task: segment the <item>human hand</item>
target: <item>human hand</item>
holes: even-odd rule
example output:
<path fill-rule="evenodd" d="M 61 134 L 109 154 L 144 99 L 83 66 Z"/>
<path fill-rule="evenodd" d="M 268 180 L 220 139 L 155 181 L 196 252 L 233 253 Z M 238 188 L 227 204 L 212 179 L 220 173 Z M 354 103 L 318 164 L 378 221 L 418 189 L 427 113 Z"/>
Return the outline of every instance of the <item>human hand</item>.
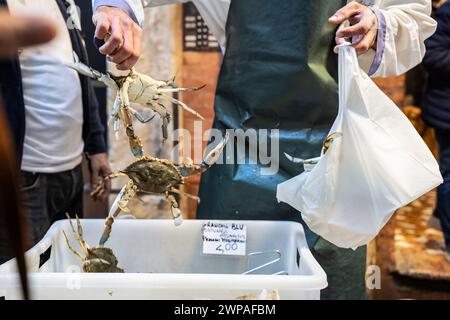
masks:
<path fill-rule="evenodd" d="M 96 26 L 95 37 L 106 42 L 99 48 L 100 53 L 107 55 L 110 61 L 117 64 L 117 69 L 122 70 L 129 70 L 136 64 L 140 56 L 140 48 L 142 33 L 142 29 L 128 16 L 126 12 L 118 8 L 103 6 L 99 6 L 93 16 L 93 21 Z"/>
<path fill-rule="evenodd" d="M 41 17 L 31 16 L 12 16 L 5 10 L 0 10 L 0 58 L 7 58 L 12 57 L 17 54 L 17 50 L 23 47 L 35 45 L 47 42 L 54 38 L 57 32 L 56 27 L 50 20 Z"/>
<path fill-rule="evenodd" d="M 348 20 L 351 26 L 346 27 L 340 27 L 336 33 L 336 40 L 337 46 L 333 49 L 337 54 L 339 45 L 345 42 L 345 38 L 352 38 L 352 45 L 355 49 L 357 54 L 360 55 L 366 53 L 371 48 L 376 49 L 376 42 L 378 34 L 378 21 L 376 16 L 370 8 L 357 2 L 352 1 L 336 12 L 333 16 L 329 18 L 329 22 L 336 25 L 340 25 L 344 22 Z"/>
<path fill-rule="evenodd" d="M 98 184 L 102 178 L 112 173 L 108 159 L 107 153 L 98 153 L 100 154 L 90 155 L 89 159 L 91 174 L 91 184 L 92 190 L 95 190 Z M 94 201 L 104 202 L 107 198 L 111 189 L 111 184 L 110 180 L 105 181 L 103 192 L 95 194 L 93 197 Z"/>

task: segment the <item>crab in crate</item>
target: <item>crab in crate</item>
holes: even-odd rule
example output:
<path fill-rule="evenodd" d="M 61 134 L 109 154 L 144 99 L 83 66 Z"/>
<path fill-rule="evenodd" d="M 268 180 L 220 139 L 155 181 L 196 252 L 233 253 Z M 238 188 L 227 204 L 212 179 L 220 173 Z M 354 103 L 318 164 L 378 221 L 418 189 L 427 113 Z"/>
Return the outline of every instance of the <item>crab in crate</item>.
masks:
<path fill-rule="evenodd" d="M 104 74 L 80 62 L 75 53 L 75 62 L 66 65 L 83 75 L 92 78 L 105 84 L 116 93 L 116 99 L 110 116 L 109 123 L 114 122 L 114 129 L 117 139 L 121 122 L 122 122 L 129 140 L 130 147 L 132 152 L 135 157 L 143 157 L 143 149 L 141 141 L 136 135 L 134 131 L 132 118 L 135 117 L 139 122 L 144 123 L 151 121 L 153 117 L 145 117 L 140 113 L 130 106 L 130 102 L 136 103 L 140 105 L 151 109 L 162 118 L 162 132 L 164 141 L 168 138 L 168 127 L 171 117 L 170 113 L 161 101 L 167 101 L 176 105 L 204 120 L 200 114 L 182 102 L 172 97 L 171 94 L 181 92 L 198 91 L 206 86 L 191 88 L 175 88 L 174 79 L 166 81 L 159 81 L 154 79 L 149 76 L 136 72 L 134 68 L 130 70 L 129 74 L 125 76 L 115 76 L 109 73 Z"/>
<path fill-rule="evenodd" d="M 177 194 L 191 198 L 200 201 L 198 197 L 183 192 L 176 187 L 183 185 L 186 177 L 205 172 L 210 167 L 217 162 L 229 138 L 228 131 L 223 140 L 207 154 L 200 165 L 194 165 L 191 159 L 180 165 L 176 165 L 170 161 L 147 156 L 142 157 L 138 159 L 123 170 L 105 177 L 101 181 L 98 186 L 90 195 L 94 197 L 100 196 L 105 190 L 105 182 L 120 176 L 127 176 L 129 179 L 128 183 L 124 186 L 115 200 L 111 208 L 106 222 L 106 226 L 99 245 L 103 245 L 109 237 L 114 219 L 121 211 L 128 212 L 130 211 L 127 207 L 128 202 L 139 192 L 150 194 L 155 194 L 164 195 L 171 205 L 171 210 L 175 225 L 180 225 L 182 222 L 182 214 L 174 195 Z"/>
<path fill-rule="evenodd" d="M 75 228 L 69 215 L 66 214 L 69 220 L 71 229 L 75 239 L 79 245 L 82 251 L 82 254 L 75 250 L 68 239 L 67 234 L 63 231 L 66 242 L 70 250 L 81 259 L 83 271 L 87 273 L 123 273 L 124 271 L 122 268 L 118 267 L 118 261 L 112 250 L 112 249 L 101 246 L 91 248 L 84 239 L 82 226 L 78 216 L 76 216 L 77 226 L 77 231 Z"/>

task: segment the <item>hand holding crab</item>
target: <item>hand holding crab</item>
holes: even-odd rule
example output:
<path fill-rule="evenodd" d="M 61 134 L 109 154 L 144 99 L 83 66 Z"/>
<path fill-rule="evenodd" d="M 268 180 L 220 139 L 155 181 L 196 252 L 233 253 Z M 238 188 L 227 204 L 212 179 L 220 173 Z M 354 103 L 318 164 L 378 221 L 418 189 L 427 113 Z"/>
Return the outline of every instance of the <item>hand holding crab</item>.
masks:
<path fill-rule="evenodd" d="M 202 116 L 184 103 L 172 97 L 171 93 L 194 91 L 201 90 L 204 86 L 195 88 L 174 88 L 174 79 L 167 81 L 159 81 L 154 79 L 149 76 L 136 72 L 134 67 L 127 76 L 114 76 L 110 74 L 104 74 L 80 62 L 75 54 L 75 63 L 66 65 L 81 74 L 97 80 L 104 83 L 112 90 L 117 93 L 116 99 L 110 117 L 109 123 L 114 122 L 114 131 L 118 134 L 121 120 L 124 125 L 129 141 L 131 150 L 134 156 L 139 158 L 143 156 L 143 150 L 141 141 L 136 135 L 133 128 L 133 116 L 142 123 L 148 122 L 154 118 L 146 118 L 132 107 L 129 102 L 134 102 L 151 109 L 161 116 L 163 122 L 162 126 L 163 138 L 165 141 L 168 137 L 168 127 L 171 116 L 169 112 L 162 103 L 164 100 L 177 105 L 187 111 L 193 114 L 203 120 Z"/>

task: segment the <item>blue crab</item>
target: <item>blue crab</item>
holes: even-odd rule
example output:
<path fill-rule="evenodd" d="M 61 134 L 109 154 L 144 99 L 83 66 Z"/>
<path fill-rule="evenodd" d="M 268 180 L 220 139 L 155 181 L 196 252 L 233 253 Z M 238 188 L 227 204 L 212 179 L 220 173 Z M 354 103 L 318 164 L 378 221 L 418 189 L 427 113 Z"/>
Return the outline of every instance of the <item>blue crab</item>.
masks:
<path fill-rule="evenodd" d="M 164 141 L 168 138 L 168 127 L 171 117 L 170 113 L 162 103 L 163 100 L 175 104 L 203 120 L 205 120 L 199 113 L 188 106 L 184 103 L 172 97 L 171 93 L 197 91 L 206 86 L 191 88 L 175 88 L 174 79 L 166 81 L 159 81 L 154 79 L 149 76 L 137 72 L 134 68 L 130 70 L 129 74 L 125 76 L 115 76 L 109 73 L 107 74 L 102 73 L 80 62 L 78 57 L 74 54 L 75 63 L 66 65 L 83 75 L 104 83 L 111 90 L 116 93 L 116 99 L 110 116 L 109 123 L 113 122 L 116 135 L 118 137 L 121 122 L 123 123 L 127 135 L 129 139 L 130 148 L 134 156 L 139 158 L 143 156 L 143 147 L 141 141 L 134 131 L 132 117 L 136 118 L 139 122 L 144 123 L 151 121 L 153 117 L 145 117 L 131 106 L 130 101 L 151 109 L 162 118 L 162 132 Z"/>
<path fill-rule="evenodd" d="M 182 214 L 175 198 L 173 194 L 178 194 L 199 201 L 198 197 L 185 193 L 177 188 L 185 183 L 185 178 L 196 174 L 200 174 L 204 172 L 217 162 L 223 150 L 229 139 L 229 135 L 227 131 L 223 140 L 207 154 L 200 165 L 196 165 L 189 159 L 179 166 L 168 160 L 160 159 L 148 156 L 144 156 L 139 158 L 124 169 L 103 178 L 97 187 L 91 194 L 93 197 L 100 196 L 105 190 L 105 182 L 120 176 L 127 176 L 129 180 L 116 198 L 110 210 L 106 223 L 106 227 L 99 245 L 103 245 L 109 237 L 114 219 L 121 211 L 128 212 L 130 211 L 127 207 L 128 202 L 139 192 L 150 194 L 155 194 L 164 195 L 171 205 L 171 210 L 175 225 L 180 225 L 182 222 Z"/>

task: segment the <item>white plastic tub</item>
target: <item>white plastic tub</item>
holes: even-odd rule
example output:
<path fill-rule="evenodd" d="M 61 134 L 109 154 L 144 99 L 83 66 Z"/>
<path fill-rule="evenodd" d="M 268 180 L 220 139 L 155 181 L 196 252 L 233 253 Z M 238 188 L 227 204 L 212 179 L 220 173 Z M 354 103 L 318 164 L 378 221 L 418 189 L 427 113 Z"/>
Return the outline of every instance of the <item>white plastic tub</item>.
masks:
<path fill-rule="evenodd" d="M 320 290 L 327 286 L 326 274 L 313 257 L 307 246 L 302 226 L 295 222 L 238 221 L 247 225 L 247 238 L 246 253 L 279 251 L 281 259 L 277 262 L 250 274 L 242 275 L 245 271 L 273 260 L 277 256 L 272 253 L 253 256 L 249 260 L 248 256 L 226 256 L 206 255 L 202 253 L 202 226 L 207 221 L 197 220 L 187 220 L 179 227 L 175 227 L 171 220 L 118 220 L 114 223 L 112 236 L 106 245 L 113 249 L 119 261 L 119 266 L 125 269 L 125 274 L 92 274 L 80 273 L 82 263 L 68 248 L 63 238 L 62 229 L 66 232 L 76 248 L 68 221 L 61 221 L 54 224 L 41 242 L 27 252 L 30 286 L 33 299 L 234 299 L 243 295 L 257 295 L 263 290 L 278 290 L 281 299 L 320 299 Z M 17 273 L 16 262 L 12 260 L 0 266 L 0 297 L 7 299 L 21 299 L 21 291 Z M 87 242 L 92 246 L 97 244 L 104 225 L 104 220 L 81 220 Z M 273 275 L 285 271 L 286 275 Z"/>

